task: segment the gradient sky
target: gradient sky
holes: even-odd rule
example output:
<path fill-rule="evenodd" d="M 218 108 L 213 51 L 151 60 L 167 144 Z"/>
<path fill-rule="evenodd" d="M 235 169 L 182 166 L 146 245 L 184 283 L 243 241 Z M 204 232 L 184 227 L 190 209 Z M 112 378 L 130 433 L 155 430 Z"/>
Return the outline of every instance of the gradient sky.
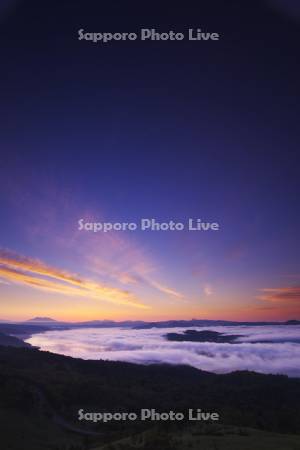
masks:
<path fill-rule="evenodd" d="M 1 219 L 0 224 L 0 319 L 21 320 L 36 316 L 49 316 L 61 320 L 199 318 L 245 320 L 280 320 L 299 318 L 300 283 L 299 244 L 299 116 L 299 9 L 293 1 L 256 1 L 246 4 L 240 1 L 186 2 L 184 10 L 168 5 L 115 2 L 99 6 L 99 2 L 41 1 L 5 1 L 0 8 L 1 91 L 0 184 Z M 191 27 L 221 33 L 219 42 L 113 42 L 105 46 L 77 40 L 77 30 L 137 32 L 142 27 L 185 32 Z M 140 232 L 90 233 L 78 231 L 78 220 L 129 222 L 151 217 L 164 221 L 173 220 L 184 222 L 190 217 L 221 224 L 219 232 Z"/>

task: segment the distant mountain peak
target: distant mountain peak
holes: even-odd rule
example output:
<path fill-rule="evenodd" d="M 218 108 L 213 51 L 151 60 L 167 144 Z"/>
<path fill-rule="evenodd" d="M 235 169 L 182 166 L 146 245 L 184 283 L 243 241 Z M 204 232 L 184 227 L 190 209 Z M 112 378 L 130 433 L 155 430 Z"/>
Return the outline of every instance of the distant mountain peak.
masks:
<path fill-rule="evenodd" d="M 48 317 L 36 317 L 31 319 L 30 319 L 26 322 L 55 322 L 57 321 L 53 319 Z"/>

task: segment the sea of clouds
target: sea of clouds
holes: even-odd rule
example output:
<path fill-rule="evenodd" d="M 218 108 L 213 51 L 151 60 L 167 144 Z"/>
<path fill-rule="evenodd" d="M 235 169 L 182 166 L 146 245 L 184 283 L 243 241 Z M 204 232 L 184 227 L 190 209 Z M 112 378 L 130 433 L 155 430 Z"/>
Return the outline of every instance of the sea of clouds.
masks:
<path fill-rule="evenodd" d="M 227 373 L 238 370 L 249 370 L 262 373 L 285 374 L 294 377 L 300 377 L 300 326 L 221 326 L 217 327 L 192 328 L 199 331 L 207 329 L 228 334 L 243 335 L 233 344 L 226 343 L 174 342 L 166 340 L 164 335 L 170 332 L 182 333 L 186 330 L 182 328 L 148 329 L 137 330 L 125 328 L 93 328 L 52 331 L 34 335 L 26 341 L 39 347 L 43 350 L 65 355 L 86 359 L 98 359 L 133 362 L 143 364 L 156 363 L 185 364 L 200 369 L 217 373 Z"/>

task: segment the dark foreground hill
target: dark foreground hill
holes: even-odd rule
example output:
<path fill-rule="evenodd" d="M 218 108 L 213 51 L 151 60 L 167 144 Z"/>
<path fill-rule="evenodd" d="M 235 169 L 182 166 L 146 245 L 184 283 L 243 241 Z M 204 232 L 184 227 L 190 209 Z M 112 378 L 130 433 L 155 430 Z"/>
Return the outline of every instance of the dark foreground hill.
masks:
<path fill-rule="evenodd" d="M 22 347 L 27 347 L 27 348 L 31 347 L 31 345 L 13 336 L 10 336 L 0 332 L 0 345 L 3 346 Z"/>
<path fill-rule="evenodd" d="M 0 346 L 0 414 L 1 448 L 8 450 L 81 450 L 93 448 L 106 450 L 139 448 L 160 450 L 211 449 L 268 449 L 293 450 L 300 449 L 300 403 L 300 380 L 283 376 L 263 375 L 247 372 L 237 372 L 226 375 L 216 375 L 185 366 L 153 365 L 146 366 L 117 362 L 80 360 L 31 349 Z M 153 408 L 159 411 L 185 411 L 190 408 L 220 413 L 219 423 L 210 423 L 131 421 L 100 423 L 78 421 L 78 409 L 94 412 L 139 412 L 143 408 Z"/>

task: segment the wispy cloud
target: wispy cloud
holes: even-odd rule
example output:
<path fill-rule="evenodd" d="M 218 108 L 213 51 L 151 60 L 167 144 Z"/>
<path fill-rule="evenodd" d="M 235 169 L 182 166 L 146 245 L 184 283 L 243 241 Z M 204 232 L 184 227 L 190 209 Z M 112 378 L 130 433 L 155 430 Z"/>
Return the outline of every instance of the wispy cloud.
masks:
<path fill-rule="evenodd" d="M 153 280 L 149 279 L 148 278 L 148 283 L 153 287 L 163 293 L 177 298 L 180 299 L 184 298 L 183 297 L 183 295 L 179 292 L 175 290 L 161 284 Z"/>
<path fill-rule="evenodd" d="M 184 295 L 178 291 L 157 280 L 155 276 L 156 268 L 154 264 L 147 259 L 139 248 L 121 238 L 118 238 L 118 246 L 116 246 L 117 253 L 112 252 L 113 254 L 110 261 L 108 261 L 101 257 L 93 255 L 89 251 L 88 258 L 90 270 L 102 276 L 108 276 L 112 279 L 124 285 L 135 285 L 146 286 L 156 290 L 166 295 L 179 299 L 183 299 Z M 116 238 L 110 237 L 111 240 Z M 127 270 L 123 270 L 125 266 Z M 122 250 L 120 253 L 120 247 Z"/>
<path fill-rule="evenodd" d="M 77 296 L 106 301 L 117 304 L 147 309 L 148 307 L 140 302 L 133 294 L 126 290 L 120 289 L 80 277 L 79 275 L 71 273 L 65 270 L 58 269 L 47 265 L 41 261 L 23 256 L 7 250 L 0 250 L 0 277 L 6 280 L 49 292 L 72 296 Z"/>
<path fill-rule="evenodd" d="M 43 186 L 42 195 L 36 192 L 35 186 L 32 182 L 30 168 L 25 172 L 20 166 L 16 182 L 12 182 L 11 177 L 6 180 L 7 189 L 10 193 L 10 200 L 18 210 L 16 217 L 22 217 L 22 222 L 19 226 L 22 233 L 26 232 L 26 237 L 36 244 L 37 237 L 47 234 L 48 238 L 46 244 L 42 239 L 38 240 L 40 249 L 45 255 L 50 245 L 59 254 L 73 261 L 91 278 L 96 278 L 103 285 L 112 286 L 122 292 L 129 290 L 133 292 L 141 288 L 143 297 L 151 299 L 157 292 L 174 299 L 183 299 L 184 297 L 177 289 L 164 279 L 164 275 L 169 268 L 161 268 L 157 262 L 152 260 L 152 253 L 132 236 L 128 237 L 117 232 L 105 233 L 86 233 L 78 230 L 78 219 L 83 217 L 86 222 L 93 222 L 110 220 L 103 209 L 97 204 L 97 212 L 94 205 L 85 205 L 83 210 L 78 208 L 78 204 L 74 200 L 74 195 L 62 186 L 58 186 L 46 176 L 39 181 Z M 50 272 L 48 267 L 40 261 L 33 260 L 34 274 L 54 278 L 63 283 L 68 283 L 78 287 L 82 287 L 82 277 L 54 268 Z M 14 263 L 13 268 L 22 270 L 24 261 L 27 266 L 26 270 L 30 269 L 31 259 L 16 255 Z M 32 205 L 31 209 L 38 210 L 39 214 L 28 217 L 28 204 Z M 11 263 L 11 255 L 3 254 L 3 258 L 8 257 Z"/>
<path fill-rule="evenodd" d="M 210 296 L 213 295 L 213 290 L 211 285 L 210 284 L 206 284 L 204 287 L 204 293 L 206 296 Z"/>
<path fill-rule="evenodd" d="M 300 301 L 300 286 L 295 286 L 293 287 L 266 288 L 261 289 L 262 294 L 258 296 L 258 299 L 274 303 L 278 303 L 289 304 Z"/>

